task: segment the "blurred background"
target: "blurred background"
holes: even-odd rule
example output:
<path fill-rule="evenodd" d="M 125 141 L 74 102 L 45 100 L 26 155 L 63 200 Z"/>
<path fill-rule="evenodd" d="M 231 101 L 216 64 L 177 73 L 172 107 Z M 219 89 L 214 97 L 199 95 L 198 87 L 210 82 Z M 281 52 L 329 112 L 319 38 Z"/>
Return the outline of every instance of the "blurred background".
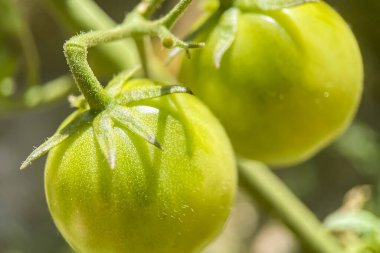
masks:
<path fill-rule="evenodd" d="M 380 40 L 380 2 L 376 0 L 329 0 L 328 2 L 341 14 L 351 27 L 359 42 L 363 54 L 365 69 L 365 89 L 361 106 L 354 123 L 344 136 L 310 160 L 300 165 L 275 171 L 301 200 L 322 220 L 327 216 L 348 203 L 364 208 L 376 215 L 380 214 L 380 145 L 379 141 L 380 125 Z M 21 172 L 18 167 L 32 150 L 54 132 L 59 124 L 72 110 L 64 98 L 47 106 L 25 111 L 16 109 L 10 113 L 0 108 L 0 253 L 67 253 L 71 252 L 53 224 L 45 202 L 43 179 L 45 158 L 37 160 L 29 169 Z M 0 94 L 0 99 L 10 93 L 14 92 L 14 83 L 21 87 L 30 81 L 39 79 L 43 83 L 68 72 L 62 48 L 64 41 L 79 31 L 65 29 L 43 0 L 0 0 Z M 224 232 L 215 242 L 205 249 L 204 253 L 286 253 L 303 252 L 291 233 L 278 221 L 256 208 L 254 203 L 242 191 L 237 198 L 232 215 Z M 127 12 L 136 4 L 137 0 L 98 0 L 97 3 L 117 22 L 121 22 Z M 21 8 L 18 14 L 27 20 L 32 32 L 20 42 L 13 33 L 18 21 L 9 16 L 7 2 L 14 2 Z M 32 38 L 35 42 L 35 46 L 39 56 L 40 76 L 27 75 L 25 69 L 32 68 L 23 55 L 22 43 Z M 177 27 L 177 34 L 183 35 L 183 26 L 189 26 L 198 10 L 200 3 L 195 1 L 191 10 Z M 175 2 L 170 0 L 160 10 L 165 13 Z M 105 80 L 111 76 L 110 72 L 101 73 Z M 12 80 L 7 77 L 14 74 L 15 78 Z"/>

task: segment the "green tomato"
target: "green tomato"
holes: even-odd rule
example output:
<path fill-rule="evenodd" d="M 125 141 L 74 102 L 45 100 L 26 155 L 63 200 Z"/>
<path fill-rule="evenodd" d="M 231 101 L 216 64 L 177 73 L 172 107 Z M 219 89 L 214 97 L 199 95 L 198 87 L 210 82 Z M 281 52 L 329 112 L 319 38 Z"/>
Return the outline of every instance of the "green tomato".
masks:
<path fill-rule="evenodd" d="M 237 29 L 234 41 L 225 53 L 218 68 L 214 65 L 213 56 L 219 41 L 224 38 L 223 26 L 215 21 L 211 29 L 206 29 L 198 38 L 206 42 L 206 46 L 193 55 L 192 60 L 184 62 L 180 76 L 181 81 L 190 86 L 196 95 L 200 97 L 214 112 L 224 125 L 237 153 L 248 158 L 258 160 L 273 165 L 288 165 L 300 162 L 310 157 L 331 142 L 345 130 L 352 120 L 357 109 L 362 92 L 363 70 L 360 52 L 356 41 L 349 27 L 333 9 L 323 2 L 314 2 L 278 10 L 264 11 L 256 9 L 241 8 L 237 17 Z"/>
<path fill-rule="evenodd" d="M 221 230 L 230 211 L 236 186 L 235 158 L 227 136 L 219 122 L 212 114 L 196 97 L 186 94 L 176 94 L 138 102 L 128 107 L 132 116 L 150 129 L 154 134 L 162 146 L 161 150 L 127 129 L 121 124 L 115 124 L 112 131 L 116 144 L 116 154 L 115 169 L 110 169 L 95 140 L 93 126 L 90 122 L 79 129 L 62 143 L 50 151 L 47 161 L 45 173 L 45 186 L 48 205 L 56 226 L 75 251 L 82 253 L 187 253 L 197 252 Z M 152 85 L 147 80 L 135 80 L 127 83 L 126 90 L 141 86 Z M 78 113 L 74 113 L 62 126 L 72 119 Z"/>

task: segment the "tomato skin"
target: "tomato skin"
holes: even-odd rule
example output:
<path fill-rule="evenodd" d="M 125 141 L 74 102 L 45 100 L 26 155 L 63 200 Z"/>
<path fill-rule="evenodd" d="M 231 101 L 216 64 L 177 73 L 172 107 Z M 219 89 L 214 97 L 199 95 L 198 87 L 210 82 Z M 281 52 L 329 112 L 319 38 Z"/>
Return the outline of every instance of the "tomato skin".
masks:
<path fill-rule="evenodd" d="M 190 86 L 196 95 L 200 97 L 213 111 L 224 125 L 237 153 L 248 158 L 261 161 L 271 165 L 289 165 L 301 162 L 310 157 L 332 141 L 343 132 L 352 120 L 359 104 L 362 91 L 363 69 L 360 51 L 351 30 L 343 20 L 333 9 L 323 2 L 315 2 L 273 11 L 241 10 L 238 20 L 238 28 L 235 41 L 223 56 L 219 70 L 213 64 L 213 54 L 217 42 L 222 36 L 217 23 L 212 30 L 200 35 L 198 39 L 206 41 L 206 46 L 193 55 L 190 61 L 185 60 L 180 75 L 181 81 Z"/>
<path fill-rule="evenodd" d="M 235 159 L 227 137 L 219 122 L 201 102 L 191 95 L 178 94 L 138 103 L 131 109 L 156 136 L 164 150 L 158 149 L 133 133 L 121 130 L 116 124 L 113 132 L 116 137 L 117 153 L 115 169 L 110 169 L 100 151 L 94 138 L 93 128 L 90 124 L 82 128 L 49 153 L 45 173 L 45 188 L 48 205 L 56 225 L 66 240 L 79 253 L 146 253 L 150 252 L 161 253 L 186 253 L 197 252 L 220 231 L 230 211 L 236 185 Z"/>

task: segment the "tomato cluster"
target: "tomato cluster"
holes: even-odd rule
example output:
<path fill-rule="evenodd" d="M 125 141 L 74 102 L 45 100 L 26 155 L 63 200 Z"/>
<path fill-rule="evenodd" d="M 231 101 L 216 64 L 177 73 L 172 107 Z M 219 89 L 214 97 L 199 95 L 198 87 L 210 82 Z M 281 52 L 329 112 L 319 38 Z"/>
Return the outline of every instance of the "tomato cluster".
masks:
<path fill-rule="evenodd" d="M 175 94 L 174 90 L 185 93 L 183 87 L 162 87 L 147 79 L 115 78 L 104 91 L 100 86 L 83 94 L 89 96 L 97 92 L 106 98 L 95 110 L 82 97 L 72 101 L 79 109 L 65 121 L 54 136 L 32 153 L 24 165 L 50 150 L 46 165 L 45 176 L 46 195 L 49 208 L 57 227 L 68 242 L 78 253 L 196 253 L 219 232 L 229 214 L 236 188 L 236 164 L 234 152 L 222 124 L 226 129 L 237 155 L 275 165 L 287 165 L 300 162 L 310 157 L 341 134 L 351 121 L 358 106 L 362 90 L 363 72 L 360 51 L 351 30 L 338 14 L 326 4 L 319 1 L 285 8 L 262 4 L 276 1 L 254 1 L 256 5 L 246 1 L 237 1 L 230 6 L 226 3 L 214 13 L 196 39 L 206 42 L 206 46 L 195 53 L 190 61 L 184 61 L 180 77 L 212 110 L 221 121 L 222 125 L 202 102 L 190 94 Z M 88 79 L 82 77 L 90 66 L 77 64 L 82 48 L 74 43 L 70 45 L 77 52 L 70 58 L 73 72 L 79 70 L 79 82 L 94 81 L 93 72 Z M 176 42 L 170 38 L 169 46 Z"/>

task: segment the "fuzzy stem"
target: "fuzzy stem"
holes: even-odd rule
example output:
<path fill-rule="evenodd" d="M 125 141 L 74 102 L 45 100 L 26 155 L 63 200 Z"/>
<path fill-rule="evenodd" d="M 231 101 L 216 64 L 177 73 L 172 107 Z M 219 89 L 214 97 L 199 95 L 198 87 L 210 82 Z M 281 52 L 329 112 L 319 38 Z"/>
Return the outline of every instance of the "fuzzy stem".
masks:
<path fill-rule="evenodd" d="M 188 7 L 191 4 L 192 0 L 180 0 L 180 1 L 168 14 L 163 17 L 160 21 L 163 25 L 170 29 L 178 20 L 182 15 Z"/>
<path fill-rule="evenodd" d="M 87 61 L 87 47 L 82 44 L 69 41 L 69 42 L 65 44 L 64 49 L 67 62 L 73 74 L 75 80 L 80 90 L 85 97 L 90 106 L 93 111 L 100 111 L 106 108 L 110 101 L 110 99 L 104 90 L 96 77 L 90 67 Z"/>
<path fill-rule="evenodd" d="M 268 167 L 263 164 L 256 162 L 244 160 L 240 160 L 238 165 L 240 185 L 251 197 L 265 208 L 275 213 L 295 234 L 300 240 L 302 244 L 308 248 L 313 252 L 318 253 L 340 253 L 344 252 L 335 239 L 320 223 L 313 213 L 309 211 L 287 187 L 282 181 L 278 179 Z"/>
<path fill-rule="evenodd" d="M 94 111 L 100 111 L 106 108 L 106 107 L 110 102 L 110 98 L 106 93 L 90 67 L 87 60 L 88 49 L 102 43 L 105 43 L 121 39 L 132 36 L 147 35 L 155 35 L 159 29 L 158 24 L 151 22 L 144 22 L 141 18 L 136 21 L 132 21 L 122 26 L 119 26 L 109 30 L 91 32 L 75 36 L 65 43 L 64 50 L 67 61 L 76 82 L 79 88 L 88 102 L 90 107 Z"/>
<path fill-rule="evenodd" d="M 151 16 L 160 6 L 165 0 L 144 0 L 146 1 L 142 1 L 137 5 L 136 10 L 138 12 L 143 16 L 147 18 Z"/>

